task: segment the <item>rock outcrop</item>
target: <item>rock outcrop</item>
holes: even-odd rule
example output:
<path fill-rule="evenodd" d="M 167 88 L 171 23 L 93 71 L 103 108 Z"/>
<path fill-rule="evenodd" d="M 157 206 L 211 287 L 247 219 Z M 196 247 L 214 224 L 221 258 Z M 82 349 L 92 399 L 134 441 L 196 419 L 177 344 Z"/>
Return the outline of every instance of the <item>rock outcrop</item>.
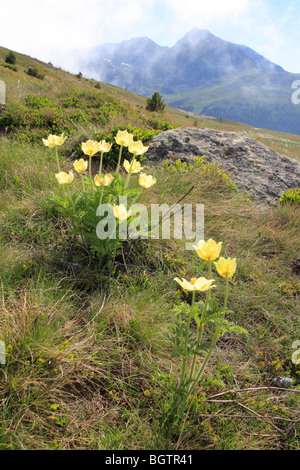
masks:
<path fill-rule="evenodd" d="M 300 164 L 296 160 L 274 151 L 265 145 L 244 134 L 207 129 L 187 128 L 178 128 L 162 132 L 154 137 L 150 143 L 146 155 L 150 162 L 157 162 L 164 159 L 189 161 L 198 156 L 205 156 L 206 161 L 218 164 L 220 169 L 231 175 L 232 180 L 240 191 L 250 194 L 253 200 L 269 204 L 276 204 L 283 192 L 291 188 L 300 188 Z"/>

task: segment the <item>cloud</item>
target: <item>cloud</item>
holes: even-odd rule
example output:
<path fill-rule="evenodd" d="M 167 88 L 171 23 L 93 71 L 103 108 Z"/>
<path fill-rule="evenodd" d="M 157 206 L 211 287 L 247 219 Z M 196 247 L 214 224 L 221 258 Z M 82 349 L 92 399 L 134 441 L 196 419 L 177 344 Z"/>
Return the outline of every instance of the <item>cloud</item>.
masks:
<path fill-rule="evenodd" d="M 67 56 L 68 63 L 72 63 L 71 55 L 77 51 L 84 51 L 103 42 L 118 42 L 124 39 L 140 34 L 143 30 L 143 23 L 151 11 L 152 7 L 156 0 L 148 0 L 144 2 L 137 0 L 53 0 L 49 3 L 39 0 L 12 0 L 5 3 L 5 16 L 8 20 L 1 23 L 0 34 L 0 45 L 19 52 L 28 54 L 46 61 L 56 58 L 58 62 Z"/>
<path fill-rule="evenodd" d="M 105 14 L 105 7 L 103 3 L 96 0 L 86 0 L 86 3 L 79 0 L 53 0 L 47 4 L 38 0 L 29 0 L 25 1 L 11 0 L 5 7 L 6 17 L 12 20 L 1 24 L 0 38 L 2 43 L 7 38 L 14 43 L 21 44 L 21 41 L 27 44 L 38 46 L 40 44 L 46 47 L 51 47 L 51 45 L 64 47 L 77 46 L 83 43 L 83 46 L 90 45 L 92 39 L 92 35 L 98 21 Z M 94 14 L 96 8 L 97 14 Z"/>
<path fill-rule="evenodd" d="M 0 37 L 0 43 L 4 45 L 9 43 L 11 48 L 22 45 L 25 47 L 29 45 L 37 49 L 42 47 L 49 48 L 61 47 L 65 49 L 70 48 L 84 48 L 99 43 L 115 41 L 147 34 L 151 36 L 151 30 L 157 34 L 164 29 L 168 31 L 170 27 L 175 31 L 179 28 L 186 32 L 196 26 L 205 27 L 207 22 L 225 20 L 233 21 L 246 10 L 249 0 L 226 0 L 210 0 L 207 4 L 206 0 L 146 0 L 52 0 L 50 4 L 39 0 L 12 0 L 5 3 L 5 17 L 11 21 L 6 21 L 1 24 Z"/>
<path fill-rule="evenodd" d="M 187 32 L 196 27 L 200 28 L 207 29 L 214 33 L 220 25 L 227 25 L 228 28 L 233 26 L 239 22 L 241 18 L 246 16 L 248 10 L 250 5 L 250 0 L 239 0 L 239 3 L 235 0 L 176 0 L 166 0 L 162 1 L 158 1 L 153 4 L 153 10 L 156 9 L 156 18 L 163 17 L 163 22 L 159 22 L 159 28 L 156 28 L 158 34 L 163 40 L 163 45 L 172 46 L 179 39 L 184 36 Z M 155 12 L 153 11 L 153 17 L 155 17 Z M 160 14 L 164 11 L 164 15 Z"/>
<path fill-rule="evenodd" d="M 253 11 L 250 24 L 254 32 L 252 40 L 249 36 L 248 44 L 257 51 L 272 61 L 282 66 L 287 70 L 296 73 L 300 71 L 300 61 L 297 52 L 297 44 L 300 38 L 299 19 L 299 4 L 296 2 L 290 2 L 280 1 L 275 4 L 273 2 L 265 0 L 256 0 L 260 14 L 255 16 Z"/>
<path fill-rule="evenodd" d="M 208 2 L 205 0 L 184 0 L 186 1 L 178 0 L 165 0 L 165 1 L 176 16 L 178 21 L 191 25 L 195 25 L 195 22 L 204 27 L 208 23 L 213 22 L 226 21 L 235 22 L 240 16 L 245 14 L 249 10 L 250 0 L 239 0 L 238 2 L 235 0 L 211 0 Z"/>
<path fill-rule="evenodd" d="M 38 0 L 8 0 L 2 8 L 2 13 L 6 20 L 1 22 L 0 35 L 0 45 L 38 58 L 75 71 L 77 55 L 106 42 L 118 42 L 138 36 L 147 36 L 161 45 L 172 46 L 189 31 L 195 27 L 207 29 L 223 39 L 248 45 L 261 53 L 270 53 L 268 58 L 283 65 L 275 58 L 281 48 L 283 58 L 288 46 L 283 44 L 283 40 L 289 40 L 291 48 L 293 34 L 296 39 L 300 27 L 296 23 L 297 2 L 282 3 L 282 13 L 275 22 L 272 12 L 276 10 L 278 4 L 270 0 L 117 0 L 53 0 L 49 2 Z M 288 30 L 292 25 L 294 29 Z"/>

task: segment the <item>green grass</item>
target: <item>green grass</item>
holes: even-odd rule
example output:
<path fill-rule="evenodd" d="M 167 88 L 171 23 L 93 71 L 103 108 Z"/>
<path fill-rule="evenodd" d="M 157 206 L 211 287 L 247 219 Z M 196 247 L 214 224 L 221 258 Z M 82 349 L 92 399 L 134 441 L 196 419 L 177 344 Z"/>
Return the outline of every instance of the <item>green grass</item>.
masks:
<path fill-rule="evenodd" d="M 98 262 L 82 249 L 70 231 L 70 222 L 64 219 L 50 203 L 48 196 L 60 190 L 55 180 L 56 162 L 52 152 L 36 139 L 33 143 L 27 139 L 36 128 L 28 128 L 22 137 L 22 129 L 18 128 L 14 132 L 1 134 L 0 142 L 0 338 L 6 345 L 6 365 L 0 365 L 0 401 L 1 405 L 0 450 L 67 449 L 101 450 L 136 449 L 231 450 L 298 450 L 300 371 L 291 361 L 293 341 L 299 340 L 299 206 L 262 207 L 241 196 L 228 177 L 215 166 L 205 164 L 169 166 L 163 163 L 145 169 L 157 178 L 157 183 L 143 194 L 141 203 L 175 203 L 194 186 L 183 202 L 205 204 L 205 238 L 223 242 L 222 255 L 237 258 L 237 271 L 230 285 L 228 319 L 247 330 L 249 338 L 227 334 L 218 342 L 184 428 L 167 432 L 162 426 L 162 417 L 168 403 L 170 377 L 178 377 L 180 363 L 173 356 L 169 334 L 174 323 L 174 309 L 180 301 L 190 299 L 178 287 L 173 278 L 207 275 L 206 266 L 194 252 L 185 250 L 185 240 L 144 240 L 126 243 L 122 255 L 117 258 L 110 274 L 99 272 Z M 132 125 L 146 131 L 156 130 L 153 121 L 168 122 L 172 125 L 192 125 L 194 118 L 169 108 L 163 116 L 148 115 L 144 109 L 144 99 L 112 86 L 101 84 L 101 89 L 129 109 L 127 117 L 112 114 L 105 126 L 91 120 L 75 125 L 66 144 L 70 151 L 61 151 L 62 166 L 67 172 L 72 166 L 74 144 L 85 140 L 94 132 L 108 133 L 117 126 Z M 33 78 L 27 77 L 26 93 L 45 95 L 51 100 L 68 97 L 67 88 L 70 80 L 80 89 L 94 90 L 95 84 L 44 64 L 38 64 L 46 78 L 35 83 Z M 34 63 L 31 59 L 17 54 L 18 72 L 3 68 L 11 84 L 9 93 L 13 102 L 19 92 L 12 76 Z M 271 386 L 271 380 L 278 376 L 288 376 L 294 380 L 292 388 L 280 390 Z M 198 120 L 198 125 L 207 124 L 229 130 L 245 129 L 237 123 Z M 219 302 L 223 303 L 225 284 L 214 270 L 217 287 L 214 294 Z M 67 261 L 80 263 L 79 272 L 65 265 Z M 286 143 L 276 133 L 278 147 Z M 296 138 L 287 135 L 295 144 L 291 151 L 296 154 Z"/>

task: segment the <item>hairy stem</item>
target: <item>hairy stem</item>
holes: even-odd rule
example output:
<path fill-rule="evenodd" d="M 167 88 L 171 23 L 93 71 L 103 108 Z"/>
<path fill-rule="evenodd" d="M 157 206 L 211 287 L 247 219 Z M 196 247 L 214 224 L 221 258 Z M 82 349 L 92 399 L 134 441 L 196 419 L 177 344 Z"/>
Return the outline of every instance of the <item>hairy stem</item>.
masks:
<path fill-rule="evenodd" d="M 119 155 L 118 162 L 116 170 L 117 175 L 118 174 L 120 166 L 121 161 L 122 151 L 123 146 L 122 145 L 120 146 Z"/>
<path fill-rule="evenodd" d="M 61 170 L 60 167 L 58 153 L 56 145 L 55 148 L 55 154 L 58 168 L 58 172 L 62 171 Z"/>
<path fill-rule="evenodd" d="M 182 384 L 184 380 L 185 374 L 186 376 L 187 360 L 187 353 L 188 339 L 190 327 L 191 319 L 193 314 L 195 301 L 195 291 L 193 291 L 192 294 L 192 303 L 188 320 L 186 328 L 185 337 L 184 353 L 182 366 L 182 370 L 180 379 L 179 384 L 179 389 Z"/>
<path fill-rule="evenodd" d="M 128 174 L 125 184 L 124 190 L 125 189 L 126 189 L 129 183 L 130 178 L 132 170 L 133 165 L 135 160 L 135 154 L 132 159 Z"/>

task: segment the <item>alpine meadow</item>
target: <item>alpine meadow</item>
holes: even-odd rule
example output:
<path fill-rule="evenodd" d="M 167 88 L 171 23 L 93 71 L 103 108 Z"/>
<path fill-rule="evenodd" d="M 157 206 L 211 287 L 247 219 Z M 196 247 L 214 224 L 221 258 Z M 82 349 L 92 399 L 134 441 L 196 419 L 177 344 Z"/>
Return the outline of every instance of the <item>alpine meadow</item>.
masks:
<path fill-rule="evenodd" d="M 151 108 L 151 96 L 139 96 L 123 88 L 74 74 L 19 53 L 0 47 L 0 78 L 5 84 L 5 103 L 0 107 L 0 450 L 299 450 L 300 344 L 299 312 L 300 284 L 300 189 L 291 187 L 272 204 L 265 204 L 240 190 L 238 180 L 201 154 L 188 158 L 162 158 L 154 164 L 149 157 L 154 140 L 165 132 L 183 128 L 231 132 L 248 137 L 300 163 L 300 135 L 253 127 L 238 122 L 194 114 L 171 107 L 156 95 L 157 107 Z M 196 241 L 192 250 L 186 250 L 186 238 L 174 236 L 176 213 L 170 216 L 170 237 L 151 237 L 154 227 L 147 224 L 148 236 L 138 228 L 133 206 L 149 211 L 153 205 L 166 205 L 170 210 L 158 220 L 160 227 L 174 205 L 204 206 L 204 238 Z M 99 206 L 111 207 L 110 217 L 99 212 Z M 131 226 L 139 236 L 124 236 Z"/>

